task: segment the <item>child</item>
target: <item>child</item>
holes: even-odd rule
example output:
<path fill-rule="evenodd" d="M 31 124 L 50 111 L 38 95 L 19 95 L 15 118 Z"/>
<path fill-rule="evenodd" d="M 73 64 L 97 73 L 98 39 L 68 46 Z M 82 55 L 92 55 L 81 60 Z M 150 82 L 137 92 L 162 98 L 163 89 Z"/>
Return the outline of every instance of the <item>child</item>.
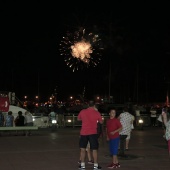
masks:
<path fill-rule="evenodd" d="M 120 167 L 120 165 L 118 161 L 118 156 L 117 158 L 119 143 L 120 139 L 119 135 L 119 131 L 123 130 L 122 129 L 122 126 L 119 119 L 116 118 L 116 110 L 114 109 L 110 109 L 109 114 L 110 115 L 110 119 L 107 120 L 106 125 L 106 131 L 107 139 L 109 142 L 110 154 L 111 152 L 112 158 L 112 163 L 106 167 L 113 169 L 111 168 L 115 168 Z"/>

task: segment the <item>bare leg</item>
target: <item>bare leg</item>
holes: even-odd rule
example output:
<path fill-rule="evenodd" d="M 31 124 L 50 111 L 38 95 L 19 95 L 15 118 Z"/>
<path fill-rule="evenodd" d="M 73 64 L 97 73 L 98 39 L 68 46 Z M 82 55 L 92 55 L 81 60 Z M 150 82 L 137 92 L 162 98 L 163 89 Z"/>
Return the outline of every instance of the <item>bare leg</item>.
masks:
<path fill-rule="evenodd" d="M 98 162 L 98 151 L 96 150 L 94 150 L 92 151 L 94 162 L 95 163 L 97 164 Z"/>
<path fill-rule="evenodd" d="M 85 158 L 86 150 L 85 148 L 81 148 L 80 154 L 81 162 L 84 163 L 85 162 Z"/>
<path fill-rule="evenodd" d="M 80 152 L 80 156 L 79 161 L 81 164 L 81 149 Z"/>
<path fill-rule="evenodd" d="M 86 148 L 88 159 L 88 161 L 92 161 L 91 155 L 91 151 L 89 147 Z"/>
<path fill-rule="evenodd" d="M 118 160 L 117 155 L 113 155 L 113 163 L 116 164 L 118 163 Z"/>
<path fill-rule="evenodd" d="M 129 143 L 129 139 L 126 139 L 126 149 L 128 149 Z"/>

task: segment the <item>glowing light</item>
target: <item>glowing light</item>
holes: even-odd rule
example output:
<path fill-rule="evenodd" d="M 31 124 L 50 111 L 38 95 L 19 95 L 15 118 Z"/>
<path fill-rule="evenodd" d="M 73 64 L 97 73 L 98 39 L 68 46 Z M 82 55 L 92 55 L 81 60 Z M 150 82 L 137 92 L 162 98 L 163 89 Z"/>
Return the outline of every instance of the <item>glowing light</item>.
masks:
<path fill-rule="evenodd" d="M 101 44 L 101 40 L 97 34 L 90 33 L 86 34 L 85 31 L 85 29 L 81 28 L 80 29 L 80 30 L 73 33 L 68 32 L 61 42 L 60 46 L 61 46 L 60 50 L 60 54 L 65 57 L 64 60 L 69 67 L 73 69 L 73 73 L 76 70 L 82 69 L 82 68 L 91 66 L 95 67 L 100 62 L 101 58 L 101 52 L 103 49 L 102 45 Z"/>
<path fill-rule="evenodd" d="M 84 41 L 80 41 L 82 42 L 78 42 L 71 46 L 72 52 L 73 53 L 71 53 L 73 57 L 80 58 L 83 62 L 88 63 L 89 63 L 90 55 L 90 53 L 94 52 L 92 50 L 91 44 L 87 42 L 87 43 Z"/>

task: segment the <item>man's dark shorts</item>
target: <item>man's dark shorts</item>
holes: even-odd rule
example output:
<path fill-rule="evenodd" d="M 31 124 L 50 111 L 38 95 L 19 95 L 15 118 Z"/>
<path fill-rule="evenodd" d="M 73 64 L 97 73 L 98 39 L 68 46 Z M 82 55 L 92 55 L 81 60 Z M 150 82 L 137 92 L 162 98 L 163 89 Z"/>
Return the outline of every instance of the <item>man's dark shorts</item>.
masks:
<path fill-rule="evenodd" d="M 80 136 L 79 145 L 80 148 L 86 148 L 88 143 L 89 140 L 90 145 L 90 149 L 93 150 L 97 150 L 99 147 L 98 138 L 98 134 L 94 134 L 90 135 L 82 135 Z"/>

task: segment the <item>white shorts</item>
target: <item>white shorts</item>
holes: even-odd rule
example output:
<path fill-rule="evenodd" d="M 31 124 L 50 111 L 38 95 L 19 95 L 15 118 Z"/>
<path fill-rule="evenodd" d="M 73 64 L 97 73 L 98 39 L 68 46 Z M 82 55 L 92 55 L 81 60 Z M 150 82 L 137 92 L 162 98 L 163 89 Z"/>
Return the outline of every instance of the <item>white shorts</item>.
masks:
<path fill-rule="evenodd" d="M 129 140 L 131 136 L 129 133 L 126 139 Z"/>

